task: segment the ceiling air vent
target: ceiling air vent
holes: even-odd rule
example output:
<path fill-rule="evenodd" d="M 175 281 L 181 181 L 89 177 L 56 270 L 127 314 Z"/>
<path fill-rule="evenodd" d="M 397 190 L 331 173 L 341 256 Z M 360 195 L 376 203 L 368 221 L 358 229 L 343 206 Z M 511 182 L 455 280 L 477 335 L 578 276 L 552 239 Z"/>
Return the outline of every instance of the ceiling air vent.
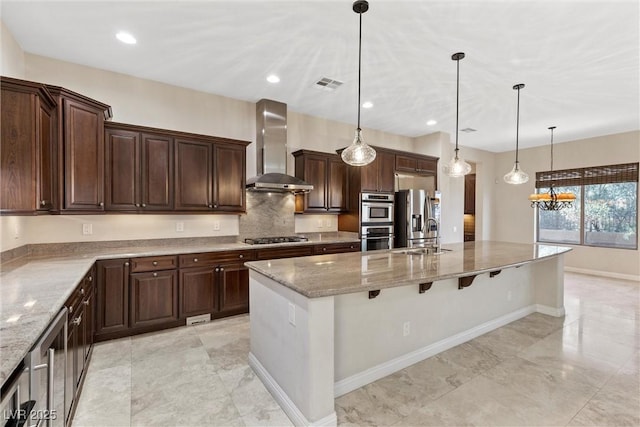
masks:
<path fill-rule="evenodd" d="M 328 91 L 333 91 L 340 87 L 343 83 L 343 82 L 333 79 L 325 77 L 321 77 L 318 81 L 315 82 L 314 87 L 315 87 L 321 90 Z"/>
<path fill-rule="evenodd" d="M 470 133 L 475 132 L 478 130 L 471 128 L 468 127 L 468 128 L 461 129 L 461 132 Z"/>

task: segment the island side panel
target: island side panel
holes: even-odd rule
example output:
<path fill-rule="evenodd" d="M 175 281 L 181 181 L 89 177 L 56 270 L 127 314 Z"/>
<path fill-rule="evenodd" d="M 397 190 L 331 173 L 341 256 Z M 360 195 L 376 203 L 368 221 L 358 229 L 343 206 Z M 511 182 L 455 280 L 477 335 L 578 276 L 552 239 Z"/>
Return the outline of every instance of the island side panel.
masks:
<path fill-rule="evenodd" d="M 520 267 L 505 269 L 491 279 L 488 272 L 478 275 L 469 287 L 458 289 L 458 279 L 450 279 L 434 282 L 430 290 L 420 295 L 417 285 L 385 289 L 374 299 L 369 299 L 366 292 L 335 296 L 335 303 L 335 350 L 336 396 L 341 395 L 492 330 L 509 323 L 536 311 L 535 290 L 535 279 L 532 275 L 531 263 Z M 404 335 L 404 322 L 410 322 L 409 335 Z"/>
<path fill-rule="evenodd" d="M 537 305 L 537 311 L 552 316 L 560 317 L 565 315 L 564 302 L 564 254 L 555 256 L 538 261 L 531 264 L 533 277 L 536 279 L 535 286 L 535 301 Z"/>
<path fill-rule="evenodd" d="M 250 364 L 287 414 L 296 425 L 336 425 L 337 420 L 334 407 L 334 297 L 326 297 L 309 299 L 263 275 L 251 269 L 250 274 Z M 294 326 L 290 320 L 290 310 L 294 311 Z"/>

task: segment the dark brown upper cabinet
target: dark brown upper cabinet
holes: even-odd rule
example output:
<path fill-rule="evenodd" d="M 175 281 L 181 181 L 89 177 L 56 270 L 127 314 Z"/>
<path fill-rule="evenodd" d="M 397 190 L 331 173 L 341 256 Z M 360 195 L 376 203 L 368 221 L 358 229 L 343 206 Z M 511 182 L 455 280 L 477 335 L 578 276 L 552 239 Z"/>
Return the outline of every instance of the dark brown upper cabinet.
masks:
<path fill-rule="evenodd" d="M 424 156 L 406 155 L 396 154 L 395 159 L 395 168 L 396 172 L 407 172 L 413 174 L 430 176 L 431 175 L 436 175 L 437 171 L 437 163 L 438 159 Z"/>
<path fill-rule="evenodd" d="M 340 213 L 347 209 L 348 184 L 347 179 L 347 166 L 337 154 L 325 153 L 308 150 L 299 150 L 291 154 L 295 157 L 295 176 L 315 186 L 308 194 L 296 196 L 302 198 L 302 207 L 297 210 L 307 213 Z"/>
<path fill-rule="evenodd" d="M 175 141 L 175 210 L 195 211 L 246 212 L 245 196 L 246 168 L 246 147 L 249 143 L 244 141 L 226 140 L 221 138 L 209 137 L 205 139 L 200 139 L 177 137 Z"/>
<path fill-rule="evenodd" d="M 54 121 L 57 144 L 58 196 L 60 211 L 68 213 L 95 213 L 104 211 L 104 125 L 105 119 L 111 119 L 111 108 L 107 105 L 82 95 L 60 87 L 52 86 L 47 86 L 57 103 L 56 116 Z"/>
<path fill-rule="evenodd" d="M 52 209 L 54 201 L 54 162 L 55 144 L 53 121 L 56 106 L 56 102 L 44 85 L 27 81 L 1 77 L 1 121 L 0 160 L 1 175 L 0 194 L 0 211 L 4 214 L 31 214 Z"/>
<path fill-rule="evenodd" d="M 116 123 L 106 123 L 105 128 L 105 196 L 106 204 L 105 209 L 109 211 L 130 211 L 145 212 L 168 211 L 173 209 L 174 176 L 173 171 L 173 138 L 165 135 L 149 133 L 144 128 Z"/>
<path fill-rule="evenodd" d="M 350 183 L 356 183 L 356 192 L 393 192 L 395 179 L 395 154 L 386 150 L 375 147 L 376 151 L 376 157 L 374 161 L 368 165 L 360 167 L 350 167 Z"/>
<path fill-rule="evenodd" d="M 476 188 L 476 174 L 465 174 L 464 201 L 464 214 L 470 214 L 475 215 L 476 194 L 475 196 Z"/>

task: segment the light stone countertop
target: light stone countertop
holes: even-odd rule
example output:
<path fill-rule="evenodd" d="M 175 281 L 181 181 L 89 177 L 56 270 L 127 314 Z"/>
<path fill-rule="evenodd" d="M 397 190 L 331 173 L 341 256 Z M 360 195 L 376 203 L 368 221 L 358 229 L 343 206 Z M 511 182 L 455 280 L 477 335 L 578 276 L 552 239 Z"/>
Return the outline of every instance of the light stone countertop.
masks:
<path fill-rule="evenodd" d="M 248 267 L 309 298 L 313 298 L 368 291 L 423 283 L 478 274 L 520 265 L 569 252 L 571 248 L 551 245 L 525 244 L 490 241 L 475 241 L 441 246 L 452 251 L 436 255 L 410 255 L 398 253 L 400 249 L 357 253 L 349 253 L 263 261 L 254 261 L 245 263 Z"/>
<path fill-rule="evenodd" d="M 325 243 L 360 242 L 356 234 L 352 233 L 301 233 L 309 238 L 308 242 L 255 245 L 234 242 L 209 244 L 165 244 L 157 246 L 147 245 L 139 248 L 134 240 L 127 248 L 118 248 L 86 250 L 81 253 L 69 253 L 60 255 L 25 257 L 2 264 L 0 275 L 0 383 L 3 383 L 34 345 L 85 275 L 97 260 L 122 258 L 181 254 L 275 247 L 307 245 Z"/>

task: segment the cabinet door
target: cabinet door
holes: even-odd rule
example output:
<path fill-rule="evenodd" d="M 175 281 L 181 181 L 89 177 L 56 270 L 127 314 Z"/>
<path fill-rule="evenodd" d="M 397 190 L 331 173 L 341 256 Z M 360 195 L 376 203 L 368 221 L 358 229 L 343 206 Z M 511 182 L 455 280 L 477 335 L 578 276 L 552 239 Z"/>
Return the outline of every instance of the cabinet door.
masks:
<path fill-rule="evenodd" d="M 176 172 L 175 183 L 175 206 L 176 210 L 208 210 L 213 208 L 212 197 L 212 152 L 213 148 L 212 144 L 202 142 L 182 140 L 175 140 L 175 168 Z"/>
<path fill-rule="evenodd" d="M 74 383 L 74 389 L 77 390 L 81 380 L 84 368 L 84 354 L 85 340 L 84 329 L 86 322 L 85 312 L 83 304 L 79 304 L 78 309 L 73 315 L 70 327 L 73 329 L 74 341 L 72 351 L 68 352 L 68 358 L 70 354 L 73 359 L 73 369 L 74 373 L 73 377 Z"/>
<path fill-rule="evenodd" d="M 130 311 L 131 327 L 137 327 L 160 324 L 178 319 L 178 283 L 176 270 L 163 271 L 131 274 L 131 298 Z"/>
<path fill-rule="evenodd" d="M 103 194 L 104 188 L 104 146 L 103 136 L 104 119 L 102 111 L 70 99 L 64 99 L 64 145 L 65 167 L 65 209 L 89 211 L 102 211 L 104 206 Z"/>
<path fill-rule="evenodd" d="M 433 175 L 437 175 L 437 159 L 417 159 L 417 172 L 420 174 Z"/>
<path fill-rule="evenodd" d="M 245 164 L 246 152 L 244 147 L 216 145 L 214 149 L 214 196 L 213 200 L 215 209 L 220 211 L 241 212 L 245 212 L 245 185 L 246 169 Z"/>
<path fill-rule="evenodd" d="M 318 157 L 311 155 L 306 155 L 304 159 L 304 180 L 314 186 L 313 190 L 305 195 L 305 211 L 327 211 L 327 194 L 327 159 L 323 157 Z"/>
<path fill-rule="evenodd" d="M 138 209 L 140 202 L 139 186 L 140 166 L 140 136 L 137 132 L 115 129 L 106 129 L 105 134 L 105 142 L 106 148 L 105 153 L 106 209 L 124 211 Z"/>
<path fill-rule="evenodd" d="M 144 211 L 159 210 L 173 210 L 173 204 L 174 181 L 173 176 L 173 142 L 172 138 L 159 135 L 142 134 L 141 141 L 141 159 L 142 163 L 141 170 L 141 207 Z"/>
<path fill-rule="evenodd" d="M 465 186 L 464 190 L 465 194 L 464 201 L 464 214 L 475 214 L 475 198 L 476 178 L 476 174 L 469 174 L 465 176 Z"/>
<path fill-rule="evenodd" d="M 353 167 L 360 172 L 361 182 L 361 186 L 360 191 L 365 192 L 374 192 L 378 191 L 378 166 L 380 153 L 377 153 L 376 159 L 368 165 L 360 167 Z"/>
<path fill-rule="evenodd" d="M 228 264 L 219 267 L 220 287 L 220 312 L 226 312 L 233 311 L 237 313 L 242 312 L 248 312 L 249 308 L 249 269 L 242 264 Z"/>
<path fill-rule="evenodd" d="M 347 174 L 347 164 L 340 159 L 331 159 L 327 160 L 328 172 L 327 199 L 327 206 L 328 210 L 338 212 L 347 210 L 348 189 Z"/>
<path fill-rule="evenodd" d="M 118 259 L 120 260 L 103 260 L 97 262 L 96 305 L 96 336 L 107 333 L 123 331 L 127 330 L 129 326 L 128 310 L 129 306 L 129 264 L 128 260 Z"/>
<path fill-rule="evenodd" d="M 398 171 L 415 172 L 417 168 L 417 159 L 413 157 L 401 155 L 395 155 L 395 169 Z"/>
<path fill-rule="evenodd" d="M 53 131 L 53 115 L 51 110 L 45 107 L 42 103 L 38 102 L 38 129 L 39 159 L 38 188 L 37 209 L 47 211 L 53 208 L 54 186 L 54 157 L 53 146 L 54 142 Z"/>
<path fill-rule="evenodd" d="M 189 268 L 180 270 L 179 291 L 180 308 L 179 313 L 180 318 L 209 313 L 217 310 L 216 273 L 213 267 L 203 267 L 201 268 Z"/>
<path fill-rule="evenodd" d="M 395 174 L 395 155 L 390 153 L 378 151 L 376 160 L 378 163 L 378 191 L 385 192 L 394 192 Z"/>
<path fill-rule="evenodd" d="M 7 90 L 3 88 L 1 92 L 2 99 L 1 108 L 1 125 L 0 169 L 2 173 L 0 205 L 3 212 L 26 212 L 33 211 L 36 198 L 34 184 L 34 179 L 36 172 L 36 164 L 34 139 L 35 135 L 34 111 L 36 99 L 35 95 Z"/>

